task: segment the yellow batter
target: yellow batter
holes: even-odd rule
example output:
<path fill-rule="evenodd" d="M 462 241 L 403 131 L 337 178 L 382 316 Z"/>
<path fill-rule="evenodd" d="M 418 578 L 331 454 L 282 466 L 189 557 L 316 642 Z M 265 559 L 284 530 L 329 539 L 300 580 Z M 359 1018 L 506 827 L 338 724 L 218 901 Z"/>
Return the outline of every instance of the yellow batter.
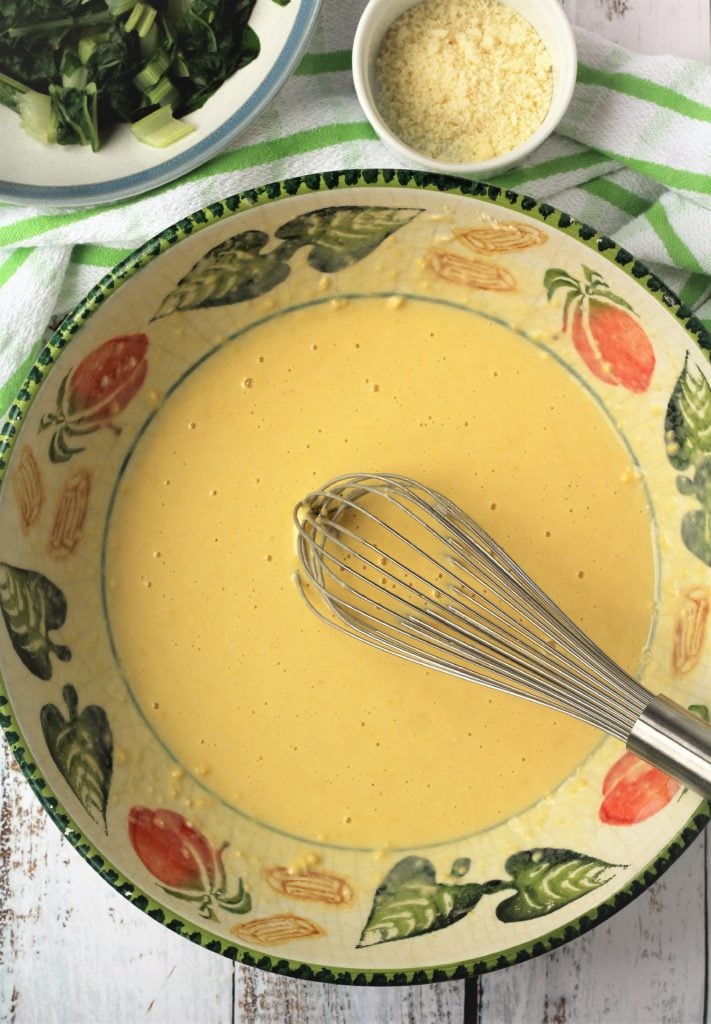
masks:
<path fill-rule="evenodd" d="M 593 399 L 550 355 L 503 327 L 461 309 L 418 300 L 368 299 L 320 303 L 282 315 L 250 330 L 207 360 L 166 400 L 130 460 L 111 518 L 107 563 L 107 595 L 113 637 L 128 683 L 149 721 L 178 761 L 224 800 L 267 824 L 310 839 L 357 846 L 415 846 L 471 833 L 525 808 L 564 780 L 601 738 L 595 730 L 514 699 L 413 666 L 343 637 L 313 617 L 294 585 L 293 506 L 308 490 L 345 471 L 382 471 L 406 474 L 444 492 L 479 520 L 585 629 L 628 670 L 636 672 L 649 627 L 653 586 L 652 541 L 645 496 L 619 438 Z"/>

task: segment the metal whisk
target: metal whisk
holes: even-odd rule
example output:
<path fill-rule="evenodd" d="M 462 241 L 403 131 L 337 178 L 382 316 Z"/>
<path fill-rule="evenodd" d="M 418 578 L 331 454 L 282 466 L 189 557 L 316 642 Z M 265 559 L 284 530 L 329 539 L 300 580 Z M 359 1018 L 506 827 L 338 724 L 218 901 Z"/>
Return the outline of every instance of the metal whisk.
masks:
<path fill-rule="evenodd" d="M 624 741 L 630 750 L 704 796 L 711 797 L 711 727 L 666 696 L 654 695 L 609 658 L 469 515 L 443 495 L 406 477 L 386 474 L 352 474 L 336 477 L 296 505 L 297 549 L 302 568 L 297 581 L 309 605 L 325 622 L 373 646 L 424 666 L 527 699 L 586 722 Z"/>

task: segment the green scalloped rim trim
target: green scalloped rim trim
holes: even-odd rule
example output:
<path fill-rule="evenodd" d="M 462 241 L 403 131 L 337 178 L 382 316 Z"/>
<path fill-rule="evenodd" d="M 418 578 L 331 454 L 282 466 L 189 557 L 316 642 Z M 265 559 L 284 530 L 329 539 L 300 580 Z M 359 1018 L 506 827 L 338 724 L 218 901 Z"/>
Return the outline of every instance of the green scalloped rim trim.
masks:
<path fill-rule="evenodd" d="M 621 268 L 642 285 L 674 316 L 708 357 L 711 352 L 711 335 L 693 312 L 644 265 L 611 239 L 551 206 L 524 195 L 486 183 L 406 170 L 344 170 L 297 177 L 259 187 L 216 202 L 167 228 L 121 262 L 98 283 L 64 321 L 37 358 L 17 396 L 0 431 L 0 485 L 21 422 L 56 357 L 87 320 L 121 284 L 181 239 L 242 210 L 299 194 L 353 187 L 406 187 L 469 196 L 523 213 L 573 237 Z M 117 892 L 156 921 L 196 943 L 233 960 L 279 974 L 326 983 L 361 985 L 397 985 L 462 979 L 524 962 L 569 942 L 610 917 L 644 891 L 669 868 L 711 820 L 711 806 L 705 801 L 662 852 L 633 878 L 625 888 L 574 921 L 535 940 L 481 958 L 429 967 L 382 971 L 323 966 L 271 956 L 249 948 L 229 943 L 210 932 L 196 927 L 156 901 L 114 868 L 83 834 L 59 802 L 33 762 L 15 719 L 0 675 L 0 725 L 25 777 L 46 811 L 71 845 Z"/>

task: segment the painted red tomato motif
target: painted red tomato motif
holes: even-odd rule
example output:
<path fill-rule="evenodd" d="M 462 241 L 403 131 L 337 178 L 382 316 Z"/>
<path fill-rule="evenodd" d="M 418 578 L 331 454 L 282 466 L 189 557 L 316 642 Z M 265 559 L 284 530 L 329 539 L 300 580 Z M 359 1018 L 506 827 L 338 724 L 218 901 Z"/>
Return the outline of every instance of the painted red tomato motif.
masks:
<path fill-rule="evenodd" d="M 143 384 L 147 371 L 147 360 L 148 338 L 144 333 L 117 336 L 106 341 L 82 360 L 70 377 L 66 393 L 66 414 L 68 419 L 81 418 L 82 422 L 108 422 L 124 408 Z"/>
<path fill-rule="evenodd" d="M 560 268 L 552 268 L 545 273 L 544 280 L 549 300 L 560 289 L 567 293 L 564 306 L 563 329 L 569 332 L 575 348 L 591 372 L 599 379 L 608 384 L 621 386 L 634 393 L 643 393 L 649 388 L 655 365 L 655 356 L 651 342 L 627 300 L 612 293 L 602 275 L 584 266 L 584 280 L 579 280 Z"/>
<path fill-rule="evenodd" d="M 152 810 L 145 807 L 133 806 L 128 815 L 128 832 L 132 846 L 145 867 L 164 885 L 178 889 L 192 889 L 203 891 L 214 887 L 217 864 L 214 851 L 205 836 L 178 813 L 165 809 Z"/>
<path fill-rule="evenodd" d="M 213 847 L 204 834 L 179 813 L 165 808 L 152 809 L 135 805 L 130 810 L 127 823 L 129 839 L 139 859 L 169 895 L 194 903 L 199 916 L 211 920 L 218 920 L 218 909 L 233 914 L 247 914 L 251 908 L 251 897 L 241 878 L 237 878 L 237 886 L 232 896 L 228 893 L 223 854 L 228 845 L 225 841 L 218 849 Z"/>
<path fill-rule="evenodd" d="M 571 331 L 574 346 L 593 374 L 607 383 L 619 384 L 636 393 L 642 393 L 648 389 L 655 364 L 654 354 L 650 341 L 637 320 L 623 308 L 591 298 L 583 300 L 573 316 Z"/>
<path fill-rule="evenodd" d="M 149 342 L 145 333 L 115 336 L 98 346 L 64 377 L 57 391 L 55 408 L 42 416 L 40 430 L 53 429 L 48 453 L 50 460 L 55 463 L 65 462 L 85 450 L 84 443 L 76 441 L 103 428 L 108 428 L 116 435 L 122 430 L 113 421 L 139 391 L 146 377 L 148 368 L 147 353 Z"/>
<path fill-rule="evenodd" d="M 603 798 L 599 811 L 599 818 L 604 824 L 629 825 L 644 821 L 660 811 L 671 802 L 681 788 L 680 783 L 628 751 L 614 763 L 605 777 L 602 788 Z"/>
<path fill-rule="evenodd" d="M 598 347 L 590 337 L 589 326 L 584 321 L 582 307 L 574 310 L 571 326 L 571 335 L 575 348 L 593 374 L 601 380 L 612 385 L 617 385 L 617 380 L 612 371 L 612 367 L 607 367 Z"/>

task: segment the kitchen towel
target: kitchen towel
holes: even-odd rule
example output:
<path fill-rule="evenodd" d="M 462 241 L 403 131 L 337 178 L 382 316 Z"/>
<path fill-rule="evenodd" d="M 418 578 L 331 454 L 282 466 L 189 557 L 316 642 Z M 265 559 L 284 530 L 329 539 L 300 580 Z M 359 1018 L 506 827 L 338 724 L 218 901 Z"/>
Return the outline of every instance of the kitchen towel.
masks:
<path fill-rule="evenodd" d="M 0 204 L 0 406 L 3 411 L 12 399 L 48 330 L 122 257 L 179 218 L 232 193 L 284 177 L 351 167 L 401 167 L 377 138 L 358 106 L 350 73 L 351 43 L 362 4 L 325 3 L 307 52 L 293 77 L 259 119 L 227 150 L 184 177 L 146 195 L 95 208 L 71 211 Z M 711 66 L 670 56 L 641 56 L 576 28 L 579 63 L 575 94 L 558 131 L 521 165 L 490 180 L 547 201 L 609 235 L 650 266 L 711 330 Z"/>

